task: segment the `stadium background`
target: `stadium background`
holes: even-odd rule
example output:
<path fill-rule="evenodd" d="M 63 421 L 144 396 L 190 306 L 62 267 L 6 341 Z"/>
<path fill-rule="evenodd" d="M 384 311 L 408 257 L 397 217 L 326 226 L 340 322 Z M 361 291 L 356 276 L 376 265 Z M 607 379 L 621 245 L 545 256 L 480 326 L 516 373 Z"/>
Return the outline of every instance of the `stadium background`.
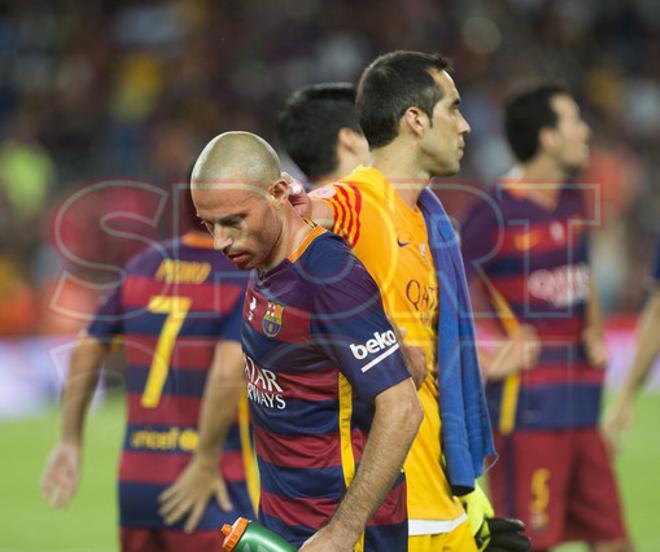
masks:
<path fill-rule="evenodd" d="M 660 209 L 659 169 L 660 129 L 660 13 L 656 0 L 383 0 L 376 4 L 362 0 L 249 1 L 226 3 L 199 0 L 137 3 L 90 0 L 86 2 L 17 2 L 0 8 L 0 372 L 0 550 L 116 550 L 114 479 L 122 429 L 121 360 L 109 369 L 105 388 L 89 423 L 81 492 L 69 510 L 51 511 L 39 497 L 38 479 L 57 427 L 56 399 L 73 334 L 81 327 L 102 291 L 117 278 L 117 268 L 147 240 L 172 235 L 172 183 L 182 181 L 201 146 L 216 133 L 234 128 L 258 132 L 275 144 L 274 115 L 288 93 L 301 84 L 331 80 L 355 81 L 364 65 L 381 52 L 402 48 L 438 51 L 453 58 L 466 116 L 472 126 L 460 180 L 487 186 L 510 167 L 511 160 L 500 130 L 501 99 L 519 79 L 542 76 L 561 78 L 572 87 L 592 128 L 592 161 L 586 178 L 601 183 L 603 209 L 592 252 L 595 273 L 608 318 L 608 340 L 613 358 L 608 375 L 609 386 L 616 386 L 631 359 L 635 316 L 644 300 Z M 639 399 L 634 428 L 623 437 L 617 463 L 631 532 L 639 550 L 660 550 L 657 464 L 660 459 L 660 402 L 655 384 Z M 456 216 L 465 208 L 465 198 L 446 197 L 448 208 Z"/>

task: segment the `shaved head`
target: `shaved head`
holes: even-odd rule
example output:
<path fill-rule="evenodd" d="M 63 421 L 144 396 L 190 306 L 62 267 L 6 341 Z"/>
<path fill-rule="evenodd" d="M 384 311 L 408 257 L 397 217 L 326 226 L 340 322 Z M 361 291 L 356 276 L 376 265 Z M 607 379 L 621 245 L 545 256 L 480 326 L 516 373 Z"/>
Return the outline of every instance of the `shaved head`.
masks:
<path fill-rule="evenodd" d="M 271 146 L 259 136 L 246 132 L 233 131 L 218 135 L 207 144 L 197 159 L 191 175 L 191 192 L 197 215 L 214 238 L 214 247 L 222 252 L 240 269 L 262 268 L 282 260 L 282 255 L 288 246 L 288 234 L 285 230 L 285 220 L 295 214 L 288 201 L 288 182 L 282 175 L 278 156 Z"/>
<path fill-rule="evenodd" d="M 218 135 L 209 142 L 198 157 L 192 172 L 191 183 L 193 189 L 215 188 L 228 186 L 236 189 L 236 183 L 246 184 L 252 191 L 265 190 L 281 175 L 279 158 L 273 148 L 262 138 L 252 133 L 239 131 L 233 131 Z"/>

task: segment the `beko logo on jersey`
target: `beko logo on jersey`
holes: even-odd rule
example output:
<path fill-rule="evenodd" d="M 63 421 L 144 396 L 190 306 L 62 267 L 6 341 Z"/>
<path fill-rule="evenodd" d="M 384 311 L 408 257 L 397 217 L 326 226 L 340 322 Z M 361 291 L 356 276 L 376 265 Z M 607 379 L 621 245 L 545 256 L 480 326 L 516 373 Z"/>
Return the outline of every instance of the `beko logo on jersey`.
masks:
<path fill-rule="evenodd" d="M 368 355 L 377 353 L 386 349 L 386 351 L 361 368 L 362 372 L 365 372 L 376 364 L 399 348 L 399 344 L 393 331 L 389 330 L 385 332 L 374 332 L 373 338 L 368 340 L 363 344 L 357 344 L 353 343 L 349 345 L 351 351 L 353 355 L 357 360 L 364 360 Z"/>

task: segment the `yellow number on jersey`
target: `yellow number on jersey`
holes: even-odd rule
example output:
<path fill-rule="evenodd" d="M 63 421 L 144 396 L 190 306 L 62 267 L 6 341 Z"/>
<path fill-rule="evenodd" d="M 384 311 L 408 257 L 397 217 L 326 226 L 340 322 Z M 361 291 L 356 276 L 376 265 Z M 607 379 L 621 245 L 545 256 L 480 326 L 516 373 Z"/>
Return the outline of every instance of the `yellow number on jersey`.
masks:
<path fill-rule="evenodd" d="M 141 406 L 145 408 L 154 408 L 158 406 L 169 369 L 171 357 L 175 341 L 192 304 L 191 298 L 184 297 L 152 296 L 147 307 L 150 312 L 168 314 L 161 331 L 154 354 L 146 384 L 141 400 Z"/>
<path fill-rule="evenodd" d="M 540 468 L 535 471 L 532 476 L 531 487 L 533 498 L 532 502 L 530 506 L 530 511 L 534 513 L 542 513 L 548 506 L 550 497 L 549 480 L 551 475 L 549 469 Z"/>

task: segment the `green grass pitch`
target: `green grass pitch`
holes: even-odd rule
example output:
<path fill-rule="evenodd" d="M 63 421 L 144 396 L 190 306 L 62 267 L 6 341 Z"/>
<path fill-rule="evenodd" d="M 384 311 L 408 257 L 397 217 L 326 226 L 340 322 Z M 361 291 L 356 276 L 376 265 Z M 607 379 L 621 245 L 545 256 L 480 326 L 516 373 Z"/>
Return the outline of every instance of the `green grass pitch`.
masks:
<path fill-rule="evenodd" d="M 26 420 L 0 422 L 2 449 L 0 459 L 0 551 L 61 551 L 110 552 L 118 549 L 116 524 L 117 514 L 115 482 L 118 456 L 123 432 L 123 400 L 114 397 L 92 413 L 87 424 L 82 480 L 78 495 L 68 509 L 57 511 L 52 509 L 43 501 L 39 489 L 39 481 L 46 456 L 55 438 L 59 418 L 55 410 Z M 657 528 L 660 517 L 660 470 L 660 394 L 641 395 L 637 403 L 633 429 L 623 436 L 620 453 L 616 460 L 629 528 L 638 551 L 649 552 L 660 550 L 660 533 Z M 579 545 L 567 545 L 560 548 L 561 552 L 574 552 L 587 549 Z"/>

